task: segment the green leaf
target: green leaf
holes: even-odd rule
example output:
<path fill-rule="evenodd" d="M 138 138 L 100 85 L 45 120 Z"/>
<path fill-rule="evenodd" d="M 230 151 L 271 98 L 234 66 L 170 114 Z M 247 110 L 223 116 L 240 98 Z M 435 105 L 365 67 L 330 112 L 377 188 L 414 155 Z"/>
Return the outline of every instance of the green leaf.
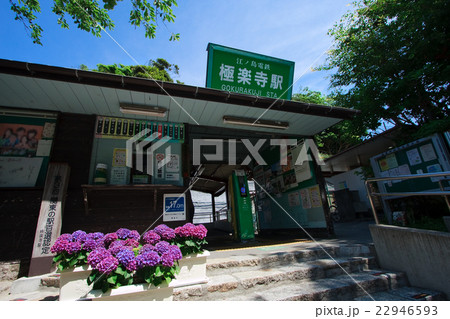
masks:
<path fill-rule="evenodd" d="M 87 279 L 87 281 L 89 285 L 95 281 L 99 274 L 98 270 L 92 270 Z"/>
<path fill-rule="evenodd" d="M 186 245 L 191 247 L 195 247 L 195 245 L 196 245 L 194 241 L 190 240 L 186 240 L 185 243 Z"/>
<path fill-rule="evenodd" d="M 159 277 L 163 275 L 163 271 L 162 273 L 161 268 L 160 266 L 156 266 L 155 271 L 154 273 L 156 277 Z"/>
<path fill-rule="evenodd" d="M 107 282 L 114 285 L 115 283 L 116 285 L 118 276 L 116 275 L 112 275 L 107 278 Z"/>
<path fill-rule="evenodd" d="M 116 273 L 123 276 L 128 272 L 125 270 L 120 266 L 115 270 L 115 274 Z"/>
<path fill-rule="evenodd" d="M 107 281 L 102 281 L 102 288 L 101 288 L 103 293 L 104 293 L 110 289 L 109 285 Z"/>
<path fill-rule="evenodd" d="M 72 258 L 69 263 L 70 268 L 71 267 L 75 266 L 78 261 L 79 260 L 75 257 L 76 258 Z"/>

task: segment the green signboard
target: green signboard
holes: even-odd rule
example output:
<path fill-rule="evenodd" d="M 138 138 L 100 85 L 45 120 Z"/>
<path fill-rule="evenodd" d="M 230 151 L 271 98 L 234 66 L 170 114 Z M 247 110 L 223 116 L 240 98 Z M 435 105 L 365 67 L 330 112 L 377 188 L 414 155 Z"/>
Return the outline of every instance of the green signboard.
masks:
<path fill-rule="evenodd" d="M 209 43 L 207 48 L 208 54 L 208 61 L 206 87 L 237 93 L 274 98 L 278 98 L 290 100 L 292 95 L 292 89 L 294 69 L 294 62 L 271 57 Z"/>

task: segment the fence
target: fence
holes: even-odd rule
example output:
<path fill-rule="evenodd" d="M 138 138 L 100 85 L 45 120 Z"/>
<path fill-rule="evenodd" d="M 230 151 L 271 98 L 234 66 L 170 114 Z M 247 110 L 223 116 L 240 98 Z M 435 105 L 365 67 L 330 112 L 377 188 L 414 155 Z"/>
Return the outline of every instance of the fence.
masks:
<path fill-rule="evenodd" d="M 373 193 L 370 187 L 369 188 L 369 183 L 376 182 L 390 181 L 401 180 L 407 180 L 411 179 L 424 178 L 441 177 L 445 180 L 450 180 L 446 177 L 450 176 L 450 171 L 439 173 L 432 173 L 409 175 L 403 175 L 401 176 L 389 177 L 371 178 L 366 180 L 365 185 L 374 217 L 376 224 L 379 224 L 378 216 L 377 216 L 372 196 L 383 196 L 396 197 L 419 196 L 444 196 L 447 206 L 450 212 L 450 203 L 448 197 L 446 197 L 450 195 L 450 191 L 446 191 L 442 183 L 442 178 L 438 181 L 440 189 L 439 191 L 406 192 L 379 193 Z"/>

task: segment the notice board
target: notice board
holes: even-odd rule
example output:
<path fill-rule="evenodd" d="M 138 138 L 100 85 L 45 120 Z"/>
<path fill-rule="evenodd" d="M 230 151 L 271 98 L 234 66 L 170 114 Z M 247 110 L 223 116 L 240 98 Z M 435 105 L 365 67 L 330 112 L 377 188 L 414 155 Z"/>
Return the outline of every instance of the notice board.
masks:
<path fill-rule="evenodd" d="M 392 177 L 404 175 L 409 175 L 441 172 L 450 170 L 449 156 L 447 151 L 445 145 L 439 135 L 434 135 L 404 145 L 375 156 L 371 158 L 371 164 L 376 177 Z M 427 191 L 439 189 L 439 178 L 420 178 L 422 179 L 404 180 L 405 181 L 397 180 L 379 183 L 387 193 Z M 444 187 L 449 186 L 449 182 L 443 182 Z"/>
<path fill-rule="evenodd" d="M 17 187 L 43 187 L 44 185 L 56 127 L 56 115 L 37 116 L 37 115 L 30 113 L 30 117 L 26 114 L 22 115 L 9 115 L 7 110 L 0 118 L 0 188 Z"/>

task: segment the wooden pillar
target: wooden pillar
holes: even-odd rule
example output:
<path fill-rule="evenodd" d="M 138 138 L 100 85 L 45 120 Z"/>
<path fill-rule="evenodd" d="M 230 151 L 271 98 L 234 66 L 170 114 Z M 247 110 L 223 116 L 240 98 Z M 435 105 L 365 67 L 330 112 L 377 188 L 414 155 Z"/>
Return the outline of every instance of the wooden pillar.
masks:
<path fill-rule="evenodd" d="M 216 215 L 215 201 L 215 197 L 213 193 L 211 193 L 212 210 L 213 222 L 215 222 L 217 218 Z"/>
<path fill-rule="evenodd" d="M 328 233 L 331 235 L 334 235 L 334 227 L 333 223 L 331 219 L 326 188 L 326 183 L 321 170 L 320 166 L 316 163 L 315 159 L 314 161 L 313 159 L 312 164 L 314 168 L 315 176 L 319 186 L 324 213 L 327 226 Z"/>

